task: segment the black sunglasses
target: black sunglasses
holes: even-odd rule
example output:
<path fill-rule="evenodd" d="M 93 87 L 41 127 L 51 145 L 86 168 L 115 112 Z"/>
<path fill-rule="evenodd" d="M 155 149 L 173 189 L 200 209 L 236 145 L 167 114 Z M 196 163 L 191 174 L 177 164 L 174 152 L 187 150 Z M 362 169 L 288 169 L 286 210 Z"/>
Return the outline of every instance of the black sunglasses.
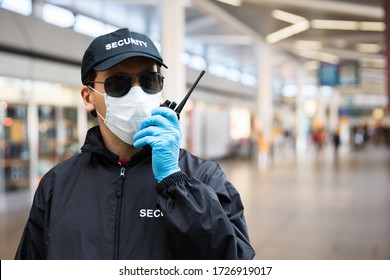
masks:
<path fill-rule="evenodd" d="M 130 75 L 122 73 L 120 74 L 116 74 L 107 78 L 106 78 L 104 82 L 98 81 L 87 81 L 87 83 L 99 83 L 104 84 L 105 91 L 109 96 L 114 97 L 121 97 L 127 94 L 131 88 L 133 83 L 138 80 L 138 83 L 145 93 L 150 94 L 155 94 L 161 91 L 163 87 L 163 83 L 164 77 L 160 73 L 156 72 L 147 72 L 140 75 L 136 81 Z"/>

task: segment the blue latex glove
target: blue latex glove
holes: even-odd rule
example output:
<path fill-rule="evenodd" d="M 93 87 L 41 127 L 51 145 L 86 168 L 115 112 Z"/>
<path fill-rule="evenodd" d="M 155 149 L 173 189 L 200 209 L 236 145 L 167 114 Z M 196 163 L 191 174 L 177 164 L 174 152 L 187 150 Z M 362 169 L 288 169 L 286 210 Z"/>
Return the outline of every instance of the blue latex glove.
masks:
<path fill-rule="evenodd" d="M 134 137 L 134 147 L 141 148 L 147 145 L 152 146 L 152 167 L 155 178 L 159 183 L 168 176 L 181 170 L 178 165 L 181 134 L 180 127 L 176 112 L 166 107 L 159 107 L 151 111 L 151 117 L 147 118 L 141 123 L 140 130 Z"/>

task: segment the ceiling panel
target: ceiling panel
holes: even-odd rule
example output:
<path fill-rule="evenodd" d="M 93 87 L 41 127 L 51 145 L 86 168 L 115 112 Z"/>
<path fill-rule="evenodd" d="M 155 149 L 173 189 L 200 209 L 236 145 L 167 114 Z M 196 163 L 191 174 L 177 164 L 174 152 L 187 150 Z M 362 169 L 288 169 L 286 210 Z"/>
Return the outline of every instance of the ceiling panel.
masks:
<path fill-rule="evenodd" d="M 258 46 L 257 42 L 262 41 L 271 33 L 293 24 L 274 18 L 271 11 L 280 10 L 307 19 L 310 28 L 297 34 L 274 43 L 276 47 L 304 62 L 312 59 L 303 56 L 296 48 L 296 41 L 317 41 L 321 43 L 321 51 L 334 55 L 339 55 L 341 59 L 379 58 L 383 59 L 385 50 L 383 32 L 332 30 L 313 29 L 312 21 L 317 19 L 355 21 L 382 22 L 384 13 L 381 0 L 341 0 L 337 1 L 319 0 L 243 0 L 240 6 L 229 5 L 216 0 L 186 0 L 186 6 L 185 47 L 187 52 L 204 56 L 208 62 L 224 63 L 229 67 L 239 68 L 256 76 L 258 68 L 255 57 Z M 159 14 L 159 0 L 113 0 L 109 1 L 99 0 L 95 1 L 87 0 L 45 0 L 71 9 L 76 13 L 82 13 L 118 26 L 126 26 L 136 31 L 149 34 L 154 40 L 158 40 L 160 19 Z M 356 51 L 356 47 L 358 43 L 373 44 L 380 44 L 379 53 L 369 54 Z"/>

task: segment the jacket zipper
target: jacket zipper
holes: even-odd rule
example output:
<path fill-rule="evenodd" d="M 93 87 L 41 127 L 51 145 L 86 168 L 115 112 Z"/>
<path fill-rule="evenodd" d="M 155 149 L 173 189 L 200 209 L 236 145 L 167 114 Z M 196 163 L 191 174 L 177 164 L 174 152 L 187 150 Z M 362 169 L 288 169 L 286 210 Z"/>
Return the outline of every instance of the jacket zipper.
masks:
<path fill-rule="evenodd" d="M 114 259 L 118 259 L 119 257 L 119 239 L 120 221 L 120 217 L 122 201 L 123 188 L 125 175 L 126 169 L 122 166 L 120 170 L 120 173 L 118 183 L 116 190 L 116 193 L 118 201 L 118 205 L 116 210 L 115 231 L 115 236 L 114 255 Z"/>

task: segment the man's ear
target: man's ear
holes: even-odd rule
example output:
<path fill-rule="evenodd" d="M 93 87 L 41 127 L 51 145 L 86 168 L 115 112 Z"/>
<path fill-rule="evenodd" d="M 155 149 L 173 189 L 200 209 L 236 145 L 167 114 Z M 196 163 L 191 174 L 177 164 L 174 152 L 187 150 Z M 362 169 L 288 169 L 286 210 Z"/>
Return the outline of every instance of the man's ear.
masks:
<path fill-rule="evenodd" d="M 86 110 L 89 112 L 91 112 L 95 110 L 95 106 L 93 100 L 93 95 L 91 94 L 91 90 L 87 87 L 89 86 L 83 86 L 81 89 L 81 94 L 83 101 L 85 105 Z"/>

